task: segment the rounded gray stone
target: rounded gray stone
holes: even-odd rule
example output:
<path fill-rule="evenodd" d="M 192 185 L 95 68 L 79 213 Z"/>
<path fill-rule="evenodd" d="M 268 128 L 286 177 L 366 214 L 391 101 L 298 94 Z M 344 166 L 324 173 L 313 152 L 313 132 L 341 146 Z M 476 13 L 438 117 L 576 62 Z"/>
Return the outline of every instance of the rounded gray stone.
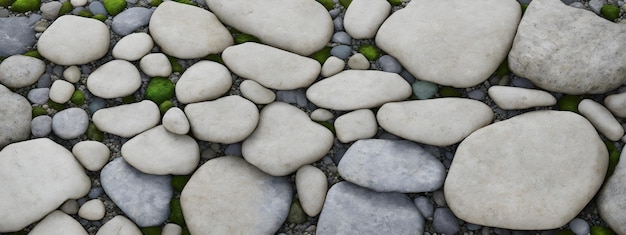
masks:
<path fill-rule="evenodd" d="M 31 126 L 31 133 L 36 137 L 43 137 L 47 136 L 51 133 L 52 129 L 52 119 L 51 117 L 46 115 L 41 115 L 43 116 L 38 116 L 32 119 Z"/>
<path fill-rule="evenodd" d="M 125 10 L 113 18 L 112 27 L 113 32 L 121 36 L 127 35 L 133 32 L 137 29 L 144 26 L 148 25 L 151 16 L 153 12 L 151 9 L 142 7 L 133 7 Z"/>
<path fill-rule="evenodd" d="M 87 114 L 83 109 L 77 108 L 70 108 L 61 111 L 55 114 L 52 119 L 52 130 L 54 134 L 64 139 L 73 139 L 83 135 L 86 131 L 89 124 L 89 118 Z"/>
<path fill-rule="evenodd" d="M 433 220 L 433 227 L 436 232 L 443 234 L 457 234 L 460 230 L 460 226 L 458 220 L 454 215 L 450 209 L 446 208 L 437 208 L 434 213 Z"/>
<path fill-rule="evenodd" d="M 27 48 L 33 46 L 35 42 L 35 32 L 29 21 L 28 17 L 0 17 L 0 46 L 0 56 L 9 56 L 23 53 L 27 51 Z"/>
<path fill-rule="evenodd" d="M 37 88 L 30 90 L 27 95 L 28 100 L 34 104 L 37 104 L 42 105 L 47 103 L 49 99 L 49 93 L 50 89 L 48 88 Z"/>

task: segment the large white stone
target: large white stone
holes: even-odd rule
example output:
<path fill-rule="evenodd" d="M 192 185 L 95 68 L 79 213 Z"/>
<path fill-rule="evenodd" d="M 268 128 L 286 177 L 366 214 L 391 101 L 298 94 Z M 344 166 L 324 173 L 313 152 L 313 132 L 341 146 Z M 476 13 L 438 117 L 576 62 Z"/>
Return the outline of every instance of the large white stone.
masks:
<path fill-rule="evenodd" d="M 91 181 L 80 164 L 68 150 L 47 138 L 41 138 L 12 144 L 5 147 L 0 153 L 0 184 L 2 188 L 0 194 L 0 232 L 8 232 L 17 231 L 38 220 L 57 208 L 68 199 L 79 198 L 87 194 L 91 186 Z"/>
<path fill-rule="evenodd" d="M 378 107 L 388 102 L 404 100 L 412 94 L 412 90 L 411 85 L 398 74 L 379 71 L 365 70 L 347 70 L 340 73 L 322 80 L 309 87 L 306 93 L 307 99 L 320 107 L 337 110 L 352 110 Z"/>
<path fill-rule="evenodd" d="M 383 22 L 391 12 L 391 4 L 385 0 L 353 0 L 350 4 L 345 13 L 344 20 L 344 29 L 353 39 L 369 39 L 373 38 Z"/>
<path fill-rule="evenodd" d="M 20 88 L 29 86 L 37 82 L 39 78 L 45 71 L 46 66 L 44 62 L 36 58 L 28 56 L 18 55 L 13 55 L 3 60 L 0 64 L 0 84 L 13 88 Z"/>
<path fill-rule="evenodd" d="M 622 118 L 626 118 L 626 92 L 622 92 L 624 93 L 615 94 L 607 96 L 604 100 L 604 105 L 616 116 Z"/>
<path fill-rule="evenodd" d="M 306 165 L 297 170 L 295 181 L 296 188 L 302 208 L 306 214 L 312 217 L 317 216 L 321 212 L 328 189 L 328 183 L 326 175 L 319 169 L 310 165 Z"/>
<path fill-rule="evenodd" d="M 506 110 L 519 109 L 525 109 L 535 107 L 555 105 L 557 102 L 556 98 L 549 93 L 541 90 L 504 86 L 491 86 L 488 90 L 488 94 L 496 104 L 499 107 Z"/>
<path fill-rule="evenodd" d="M 121 234 L 128 235 L 142 235 L 142 233 L 136 225 L 131 221 L 125 217 L 121 215 L 117 215 L 112 219 L 107 222 L 101 227 L 99 229 L 96 235 L 123 235 Z"/>
<path fill-rule="evenodd" d="M 159 5 L 150 18 L 149 26 L 149 30 L 154 42 L 159 45 L 163 52 L 174 57 L 182 59 L 190 59 L 203 57 L 209 54 L 222 52 L 226 47 L 231 46 L 234 42 L 233 38 L 229 32 L 213 13 L 199 7 L 194 6 L 173 1 L 165 1 Z"/>
<path fill-rule="evenodd" d="M 362 109 L 353 111 L 340 116 L 335 120 L 334 124 L 337 136 L 337 139 L 343 143 L 348 143 L 360 139 L 364 139 L 373 137 L 378 131 L 378 127 L 374 113 L 368 109 Z"/>
<path fill-rule="evenodd" d="M 265 174 L 239 157 L 227 156 L 210 160 L 201 166 L 192 176 L 181 193 L 180 201 L 185 221 L 191 234 L 274 234 L 284 222 L 288 215 L 292 196 L 292 187 L 284 177 L 276 177 Z"/>
<path fill-rule="evenodd" d="M 257 37 L 264 43 L 302 55 L 309 55 L 323 48 L 330 40 L 334 29 L 331 17 L 328 12 L 322 5 L 315 1 L 309 0 L 273 0 L 259 1 L 237 0 L 205 0 L 211 11 L 217 15 L 222 22 L 243 32 L 251 34 Z"/>
<path fill-rule="evenodd" d="M 146 33 L 133 33 L 125 36 L 116 43 L 112 50 L 112 56 L 116 59 L 121 59 L 131 61 L 135 61 L 140 59 L 144 56 L 147 55 L 154 46 L 154 43 L 150 35 Z"/>
<path fill-rule="evenodd" d="M 129 62 L 124 60 L 113 60 L 101 66 L 90 74 L 87 80 L 87 87 L 92 94 L 99 97 L 107 99 L 124 97 L 133 94 L 141 85 L 141 76 L 137 68 Z"/>
<path fill-rule="evenodd" d="M 189 121 L 193 135 L 198 139 L 211 142 L 229 144 L 240 142 L 250 135 L 254 130 L 259 120 L 259 112 L 255 104 L 239 96 L 228 96 L 212 101 L 189 104 L 184 109 Z"/>
<path fill-rule="evenodd" d="M 596 129 L 608 139 L 612 141 L 616 141 L 620 139 L 624 136 L 624 129 L 607 108 L 590 99 L 584 99 L 578 104 L 578 109 L 583 116 L 587 118 Z"/>
<path fill-rule="evenodd" d="M 376 36 L 376 45 L 399 61 L 416 78 L 444 85 L 456 87 L 471 87 L 481 83 L 489 77 L 506 57 L 516 32 L 516 28 L 521 16 L 521 9 L 519 3 L 513 0 L 483 0 L 468 4 L 463 0 L 442 1 L 436 0 L 416 0 L 410 2 L 404 9 L 397 11 L 388 18 L 380 28 Z"/>
<path fill-rule="evenodd" d="M 260 114 L 259 123 L 255 131 L 242 143 L 242 153 L 245 159 L 253 165 L 265 172 L 271 175 L 282 176 L 290 174 L 294 172 L 303 165 L 310 164 L 321 159 L 332 147 L 334 136 L 328 129 L 319 124 L 312 122 L 306 113 L 297 108 L 286 103 L 278 102 L 274 102 L 264 107 Z"/>
<path fill-rule="evenodd" d="M 382 128 L 391 133 L 406 139 L 421 143 L 438 146 L 446 146 L 458 143 L 471 133 L 478 129 L 491 123 L 494 115 L 490 107 L 483 103 L 475 100 L 460 98 L 437 98 L 439 99 L 420 100 L 388 103 L 384 105 L 378 110 L 377 117 L 378 122 Z"/>
<path fill-rule="evenodd" d="M 131 165 L 140 171 L 147 174 L 162 175 L 172 174 L 177 175 L 184 175 L 193 172 L 199 163 L 200 155 L 199 145 L 191 136 L 175 134 L 168 131 L 161 125 L 144 132 L 132 138 L 122 145 L 121 149 L 121 153 L 127 163 Z"/>
<path fill-rule="evenodd" d="M 322 66 L 316 60 L 286 51 L 262 44 L 249 42 L 227 48 L 222 55 L 224 62 L 233 72 L 241 77 L 251 79 L 268 88 L 283 90 L 290 90 L 307 87 L 315 81 L 319 75 Z"/>
<path fill-rule="evenodd" d="M 510 69 L 517 75 L 528 78 L 536 85 L 547 90 L 569 94 L 602 93 L 609 91 L 618 87 L 626 81 L 626 45 L 622 42 L 626 41 L 626 25 L 612 23 L 587 10 L 570 7 L 558 0 L 539 0 L 531 2 L 525 12 L 524 16 L 519 25 L 512 48 L 509 54 L 508 61 Z"/>
<path fill-rule="evenodd" d="M 620 155 L 620 160 L 613 173 L 608 179 L 599 193 L 598 192 L 597 202 L 599 213 L 603 220 L 618 234 L 626 234 L 626 155 L 626 151 L 622 151 Z"/>
<path fill-rule="evenodd" d="M 111 154 L 109 149 L 106 145 L 101 142 L 95 141 L 82 141 L 73 146 L 72 151 L 73 154 L 80 163 L 87 169 L 91 171 L 97 171 L 101 169 L 108 161 Z"/>
<path fill-rule="evenodd" d="M 45 58 L 56 64 L 63 65 L 74 65 L 85 64 L 102 57 L 109 51 L 110 33 L 106 25 L 101 21 L 89 18 L 72 15 L 65 15 L 56 19 L 43 33 L 40 37 L 37 43 L 37 51 Z"/>
<path fill-rule="evenodd" d="M 200 61 L 185 70 L 176 84 L 175 89 L 176 98 L 179 102 L 186 103 L 192 103 L 216 99 L 229 91 L 232 84 L 232 78 L 229 70 L 224 65 L 210 61 Z"/>
<path fill-rule="evenodd" d="M 32 229 L 28 234 L 31 235 L 85 235 L 89 234 L 85 230 L 80 223 L 70 216 L 60 211 L 56 210 L 49 214 Z"/>
<path fill-rule="evenodd" d="M 458 218 L 468 222 L 485 226 L 522 230 L 544 230 L 558 228 L 572 220 L 588 203 L 594 196 L 602 184 L 606 173 L 608 162 L 608 150 L 591 124 L 580 115 L 567 111 L 532 111 L 485 127 L 471 134 L 458 147 L 444 185 L 446 203 Z"/>
<path fill-rule="evenodd" d="M 93 122 L 97 126 L 99 130 L 126 138 L 134 136 L 157 125 L 160 120 L 160 112 L 158 106 L 152 101 L 145 100 L 140 102 L 101 109 L 95 112 L 92 117 Z"/>

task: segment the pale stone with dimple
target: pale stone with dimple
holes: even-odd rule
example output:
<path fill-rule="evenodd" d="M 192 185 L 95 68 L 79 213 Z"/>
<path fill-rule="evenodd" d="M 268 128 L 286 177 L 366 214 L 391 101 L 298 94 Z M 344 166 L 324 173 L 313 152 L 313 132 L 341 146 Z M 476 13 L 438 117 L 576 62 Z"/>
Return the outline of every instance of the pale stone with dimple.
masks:
<path fill-rule="evenodd" d="M 328 184 L 326 176 L 320 169 L 310 165 L 306 165 L 297 170 L 295 181 L 296 188 L 302 208 L 307 215 L 313 217 L 317 216 L 321 212 L 328 189 Z"/>
<path fill-rule="evenodd" d="M 147 55 L 154 46 L 154 43 L 151 36 L 146 33 L 133 33 L 125 36 L 116 43 L 112 50 L 112 56 L 116 59 L 121 59 L 131 61 L 135 61 L 140 59 L 144 56 Z"/>
<path fill-rule="evenodd" d="M 321 71 L 321 75 L 324 77 L 329 77 L 334 75 L 340 72 L 344 69 L 345 65 L 345 62 L 341 59 L 337 57 L 333 56 L 332 56 L 328 58 L 327 59 L 322 66 Z"/>
<path fill-rule="evenodd" d="M 622 118 L 626 118 L 626 92 L 623 93 L 615 94 L 607 96 L 604 100 L 604 105 L 616 116 Z"/>
<path fill-rule="evenodd" d="M 315 110 L 310 114 L 311 119 L 315 121 L 327 121 L 333 118 L 334 116 L 334 114 L 328 110 L 319 108 Z"/>
<path fill-rule="evenodd" d="M 242 94 L 242 96 L 250 100 L 256 104 L 268 104 L 273 102 L 276 98 L 276 94 L 271 90 L 264 87 L 258 83 L 252 80 L 245 80 L 240 84 L 239 88 Z"/>
<path fill-rule="evenodd" d="M 242 153 L 245 159 L 253 165 L 265 172 L 271 175 L 280 176 L 291 174 L 304 165 L 310 164 L 321 159 L 332 147 L 334 137 L 332 133 L 325 127 L 312 121 L 307 114 L 296 107 L 282 102 L 274 102 L 264 107 L 261 111 L 258 125 L 252 134 L 242 143 Z"/>
<path fill-rule="evenodd" d="M 558 0 L 540 0 L 531 2 L 525 12 L 524 16 L 520 22 L 514 42 L 508 57 L 509 68 L 517 75 L 527 78 L 539 87 L 551 91 L 570 94 L 600 94 L 614 89 L 623 84 L 626 80 L 626 45 L 622 42 L 626 41 L 626 25 L 613 23 L 587 10 L 570 7 Z"/>
<path fill-rule="evenodd" d="M 380 27 L 391 12 L 391 5 L 388 1 L 382 0 L 353 0 L 350 4 L 345 13 L 344 20 L 344 29 L 352 38 L 359 39 L 369 39 L 373 38 Z"/>
<path fill-rule="evenodd" d="M 149 27 L 150 34 L 155 42 L 165 54 L 182 59 L 191 59 L 203 57 L 209 54 L 216 54 L 221 52 L 227 47 L 233 45 L 234 41 L 232 36 L 226 28 L 218 19 L 214 14 L 202 8 L 173 1 L 166 1 L 159 5 L 150 18 Z"/>
<path fill-rule="evenodd" d="M 70 199 L 68 200 L 60 206 L 59 210 L 60 210 L 65 213 L 70 215 L 77 214 L 79 209 L 79 206 L 77 200 L 73 199 Z"/>
<path fill-rule="evenodd" d="M 129 235 L 142 235 L 142 233 L 136 225 L 131 221 L 122 215 L 118 215 L 113 218 L 107 222 L 101 227 L 99 229 L 96 235 L 122 235 L 120 234 Z"/>
<path fill-rule="evenodd" d="M 109 108 L 104 108 L 97 111 L 92 115 L 92 120 L 99 130 L 126 138 L 134 136 L 157 125 L 160 120 L 160 112 L 158 106 L 152 101 L 145 100 L 140 102 L 131 104 L 121 105 Z"/>
<path fill-rule="evenodd" d="M 141 76 L 137 68 L 129 62 L 124 60 L 113 60 L 101 66 L 90 74 L 87 80 L 87 87 L 92 94 L 99 97 L 107 99 L 124 97 L 133 94 L 141 85 Z"/>
<path fill-rule="evenodd" d="M 367 59 L 363 54 L 359 53 L 357 53 L 350 57 L 348 61 L 348 67 L 352 69 L 359 70 L 365 70 L 369 69 L 370 65 L 369 61 Z"/>
<path fill-rule="evenodd" d="M 458 218 L 466 222 L 485 226 L 521 230 L 544 230 L 558 228 L 568 223 L 588 204 L 603 183 L 608 163 L 608 151 L 602 140 L 590 123 L 580 115 L 567 111 L 558 111 L 545 110 L 525 113 L 480 129 L 470 135 L 458 146 L 444 185 L 445 202 Z"/>
<path fill-rule="evenodd" d="M 241 31 L 255 36 L 260 39 L 263 43 L 302 55 L 307 56 L 323 48 L 329 42 L 334 30 L 333 23 L 329 13 L 322 5 L 315 1 L 307 0 L 280 0 L 258 1 L 236 0 L 205 0 L 210 10 L 219 17 L 220 21 Z"/>
<path fill-rule="evenodd" d="M 615 170 L 611 176 L 607 180 L 598 195 L 596 202 L 598 206 L 599 213 L 602 218 L 609 226 L 612 229 L 618 234 L 626 234 L 626 160 L 626 151 L 622 151 L 620 155 L 620 160 L 615 168 Z"/>
<path fill-rule="evenodd" d="M 372 108 L 380 106 L 388 102 L 399 101 L 406 99 L 413 93 L 410 84 L 400 76 L 398 74 L 379 71 L 367 70 L 347 70 L 330 77 L 322 80 L 314 84 L 307 89 L 306 95 L 308 100 L 320 107 L 336 110 L 353 110 L 365 108 Z"/>
<path fill-rule="evenodd" d="M 259 112 L 255 104 L 248 100 L 239 96 L 234 95 L 221 98 L 216 100 L 190 104 L 186 106 L 184 110 L 190 124 L 193 135 L 197 138 L 208 142 L 230 144 L 239 142 L 247 138 L 254 130 L 257 125 L 259 118 Z"/>
<path fill-rule="evenodd" d="M 578 109 L 582 115 L 588 119 L 597 130 L 607 138 L 612 141 L 616 141 L 620 139 L 624 136 L 624 129 L 607 108 L 590 99 L 584 99 L 578 104 Z"/>
<path fill-rule="evenodd" d="M 172 67 L 170 62 L 166 55 L 162 53 L 152 53 L 144 56 L 140 61 L 140 67 L 143 72 L 147 75 L 153 77 L 168 77 L 172 72 Z"/>
<path fill-rule="evenodd" d="M 81 77 L 81 72 L 77 65 L 72 65 L 64 70 L 63 72 L 63 76 L 68 82 L 75 83 L 79 81 Z"/>
<path fill-rule="evenodd" d="M 506 57 L 514 38 L 521 15 L 521 9 L 519 3 L 514 0 L 484 0 L 468 4 L 463 0 L 444 1 L 434 0 L 419 0 L 411 2 L 404 8 L 393 13 L 383 24 L 378 31 L 375 40 L 377 46 L 395 58 L 413 75 L 419 79 L 443 85 L 461 88 L 472 87 L 485 81 L 498 67 Z"/>
<path fill-rule="evenodd" d="M 489 124 L 493 120 L 494 114 L 490 107 L 481 102 L 469 99 L 459 98 L 437 98 L 439 99 L 420 100 L 388 103 L 384 105 L 378 110 L 377 117 L 378 122 L 383 129 L 397 136 L 420 143 L 438 146 L 446 146 L 458 143 L 471 133 L 480 128 Z"/>
<path fill-rule="evenodd" d="M 37 82 L 39 78 L 45 71 L 46 66 L 44 62 L 36 58 L 28 56 L 18 55 L 13 55 L 3 60 L 0 64 L 0 84 L 4 85 L 11 88 L 20 88 L 29 86 Z"/>
<path fill-rule="evenodd" d="M 192 176 L 181 193 L 180 201 L 185 221 L 191 234 L 275 234 L 287 218 L 292 200 L 292 187 L 285 177 L 276 177 L 268 175 L 248 163 L 240 157 L 227 156 L 211 159 L 202 165 Z"/>
<path fill-rule="evenodd" d="M 188 120 L 184 113 L 179 107 L 174 107 L 169 109 L 163 116 L 162 121 L 163 125 L 167 131 L 177 134 L 184 135 L 188 133 L 190 129 L 190 125 Z"/>
<path fill-rule="evenodd" d="M 290 90 L 307 87 L 315 81 L 319 75 L 322 66 L 316 60 L 293 53 L 258 43 L 250 42 L 227 48 L 222 54 L 222 58 L 230 70 L 241 77 L 254 80 L 265 87 L 280 90 Z"/>
<path fill-rule="evenodd" d="M 489 95 L 499 107 L 506 110 L 521 109 L 525 109 L 534 107 L 549 106 L 555 105 L 557 101 L 555 97 L 549 93 L 541 90 L 504 86 L 491 86 L 488 90 Z"/>
<path fill-rule="evenodd" d="M 78 214 L 81 218 L 94 221 L 96 220 L 100 220 L 104 217 L 105 213 L 105 208 L 104 204 L 101 200 L 97 199 L 93 199 L 84 203 L 80 208 L 78 212 Z"/>
<path fill-rule="evenodd" d="M 56 19 L 41 35 L 37 43 L 37 50 L 43 57 L 58 65 L 76 65 L 85 64 L 103 57 L 109 51 L 110 36 L 110 32 L 106 25 L 101 21 L 89 18 L 72 15 L 65 15 Z"/>
<path fill-rule="evenodd" d="M 84 169 L 67 149 L 47 138 L 40 138 L 12 144 L 5 147 L 0 153 L 0 185 L 3 185 L 0 195 L 0 219 L 0 233 L 18 231 L 42 218 L 63 204 L 66 200 L 78 198 L 85 196 L 91 187 L 91 182 Z"/>
<path fill-rule="evenodd" d="M 335 128 L 338 140 L 344 143 L 348 143 L 360 139 L 364 139 L 373 137 L 378 131 L 378 127 L 374 113 L 368 109 L 360 109 L 342 115 L 337 118 L 334 123 Z"/>
<path fill-rule="evenodd" d="M 97 171 L 101 169 L 108 161 L 111 154 L 109 149 L 106 145 L 101 142 L 97 141 L 81 141 L 73 146 L 72 151 L 73 154 L 80 163 L 87 169 L 91 171 Z"/>
<path fill-rule="evenodd" d="M 182 74 L 175 87 L 175 93 L 178 101 L 184 103 L 190 103 L 199 102 L 216 99 L 229 91 L 232 84 L 232 78 L 229 70 L 224 65 L 210 61 L 199 61 L 190 67 Z"/>
<path fill-rule="evenodd" d="M 49 99 L 57 103 L 62 104 L 68 102 L 71 98 L 75 90 L 75 89 L 74 85 L 67 81 L 61 80 L 55 80 L 50 88 Z"/>
<path fill-rule="evenodd" d="M 86 235 L 88 234 L 85 230 L 80 223 L 70 216 L 60 211 L 56 210 L 47 215 L 44 219 L 39 222 L 28 234 L 31 235 Z"/>

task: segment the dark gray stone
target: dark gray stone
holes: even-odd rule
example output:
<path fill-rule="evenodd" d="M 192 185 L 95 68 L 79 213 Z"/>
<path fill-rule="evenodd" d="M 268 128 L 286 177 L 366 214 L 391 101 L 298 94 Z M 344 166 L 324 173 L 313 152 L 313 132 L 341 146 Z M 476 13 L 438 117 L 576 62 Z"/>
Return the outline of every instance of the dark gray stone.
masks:
<path fill-rule="evenodd" d="M 457 219 L 450 209 L 446 208 L 437 208 L 434 213 L 433 223 L 433 227 L 436 232 L 448 235 L 456 234 L 460 231 L 460 227 Z"/>
<path fill-rule="evenodd" d="M 344 45 L 338 45 L 340 46 L 336 46 L 331 49 L 331 55 L 345 60 L 346 59 L 352 55 L 352 49 L 350 46 Z"/>
<path fill-rule="evenodd" d="M 34 104 L 37 104 L 42 105 L 47 103 L 49 99 L 49 88 L 36 88 L 29 91 L 27 96 L 28 100 Z"/>
<path fill-rule="evenodd" d="M 378 59 L 379 65 L 382 70 L 387 72 L 398 73 L 398 74 L 402 72 L 402 65 L 393 57 L 389 55 L 383 55 Z"/>
<path fill-rule="evenodd" d="M 334 34 L 333 35 L 331 39 L 332 42 L 339 43 L 345 45 L 351 45 L 352 43 L 352 39 L 350 35 L 343 31 L 339 31 Z"/>
<path fill-rule="evenodd" d="M 428 218 L 433 216 L 434 210 L 434 206 L 427 197 L 423 196 L 421 196 L 414 199 L 414 201 L 415 205 L 420 213 L 424 218 Z"/>
<path fill-rule="evenodd" d="M 6 18 L 0 18 L 0 56 L 9 56 L 17 54 L 22 54 L 27 51 L 27 47 L 33 46 L 35 42 L 35 32 L 32 26 L 28 17 L 8 17 Z"/>
<path fill-rule="evenodd" d="M 88 8 L 90 12 L 95 15 L 99 14 L 103 15 L 108 16 L 108 13 L 102 3 L 103 2 L 98 1 L 94 1 L 89 4 Z"/>
<path fill-rule="evenodd" d="M 34 137 L 43 137 L 48 136 L 51 132 L 52 119 L 51 117 L 46 115 L 41 115 L 43 116 L 38 116 L 32 119 L 31 126 L 31 131 Z"/>
<path fill-rule="evenodd" d="M 153 10 L 147 8 L 139 7 L 133 7 L 125 10 L 113 18 L 112 28 L 115 33 L 121 36 L 124 36 L 129 34 L 141 27 L 148 25 L 151 16 L 153 12 Z"/>

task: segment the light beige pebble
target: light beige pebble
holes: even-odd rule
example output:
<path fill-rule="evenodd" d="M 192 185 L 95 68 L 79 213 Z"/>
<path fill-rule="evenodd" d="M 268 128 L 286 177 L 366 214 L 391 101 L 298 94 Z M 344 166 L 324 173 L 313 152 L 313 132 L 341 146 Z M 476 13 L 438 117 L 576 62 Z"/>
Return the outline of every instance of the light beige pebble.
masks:
<path fill-rule="evenodd" d="M 137 68 L 130 62 L 123 60 L 113 60 L 101 66 L 91 73 L 87 79 L 87 87 L 92 94 L 99 97 L 108 99 L 124 97 L 134 93 L 141 85 L 141 76 Z"/>
<path fill-rule="evenodd" d="M 340 72 L 345 68 L 345 64 L 344 60 L 334 56 L 331 56 L 326 60 L 322 66 L 321 71 L 321 75 L 324 77 L 329 77 L 334 75 Z"/>
<path fill-rule="evenodd" d="M 184 113 L 181 109 L 177 107 L 173 107 L 168 110 L 164 115 L 162 119 L 162 123 L 166 130 L 173 133 L 177 134 L 184 135 L 188 133 L 190 129 L 190 125 L 188 119 Z"/>
<path fill-rule="evenodd" d="M 374 114 L 371 110 L 367 109 L 359 109 L 361 110 L 356 110 L 338 117 L 335 121 L 334 124 L 338 140 L 344 143 L 348 143 L 360 139 L 364 139 L 373 137 L 376 133 L 378 129 L 376 118 Z"/>
<path fill-rule="evenodd" d="M 311 119 L 315 121 L 327 121 L 333 118 L 334 116 L 334 114 L 326 109 L 319 108 L 315 110 L 310 114 Z"/>
<path fill-rule="evenodd" d="M 88 1 L 86 0 L 70 0 L 71 5 L 74 7 L 81 7 L 86 5 Z"/>
<path fill-rule="evenodd" d="M 105 213 L 105 208 L 104 204 L 101 200 L 97 199 L 93 199 L 84 203 L 80 208 L 78 212 L 78 215 L 82 218 L 93 221 L 100 220 L 104 217 Z"/>
<path fill-rule="evenodd" d="M 57 80 L 55 81 L 54 81 L 50 89 L 50 94 L 49 92 L 50 100 L 51 100 L 57 103 L 62 104 L 67 102 L 70 100 L 75 89 L 74 85 L 66 81 L 62 80 Z"/>
<path fill-rule="evenodd" d="M 109 149 L 106 145 L 101 142 L 95 141 L 81 141 L 75 145 L 72 149 L 72 153 L 85 168 L 91 171 L 99 171 L 108 161 L 110 157 L 111 153 Z"/>
<path fill-rule="evenodd" d="M 184 110 L 190 123 L 192 133 L 198 139 L 215 143 L 231 144 L 239 142 L 247 138 L 256 128 L 259 118 L 259 113 L 258 109 L 254 103 L 240 96 L 233 95 L 221 98 L 216 100 L 190 104 L 186 106 Z"/>
<path fill-rule="evenodd" d="M 172 67 L 170 62 L 166 55 L 162 53 L 152 53 L 144 56 L 140 61 L 140 67 L 143 72 L 147 75 L 153 77 L 168 77 L 172 72 Z"/>
<path fill-rule="evenodd" d="M 179 225 L 172 223 L 167 223 L 163 228 L 161 234 L 162 235 L 181 235 L 182 233 L 182 229 Z"/>
<path fill-rule="evenodd" d="M 154 43 L 151 36 L 146 33 L 133 33 L 125 36 L 117 42 L 112 50 L 112 56 L 116 59 L 121 59 L 131 61 L 135 61 L 140 59 L 144 56 L 147 55 L 154 46 Z"/>
<path fill-rule="evenodd" d="M 142 235 L 142 233 L 136 225 L 131 221 L 124 216 L 118 215 L 104 224 L 98 231 L 96 234 L 97 235 Z"/>
<path fill-rule="evenodd" d="M 141 101 L 141 102 L 100 109 L 93 114 L 92 119 L 95 125 L 102 131 L 106 132 L 126 138 L 134 136 L 157 125 L 160 120 L 160 112 L 158 107 L 154 102 L 147 100 Z"/>
<path fill-rule="evenodd" d="M 45 71 L 45 64 L 43 61 L 33 57 L 20 55 L 13 55 L 3 60 L 0 64 L 0 84 L 1 84 L 7 87 L 18 88 L 26 87 L 36 83 L 39 78 Z"/>
<path fill-rule="evenodd" d="M 379 28 L 391 12 L 391 4 L 385 0 L 353 0 L 345 12 L 344 21 L 344 26 L 345 30 L 352 38 L 359 39 L 370 39 L 374 37 Z"/>
<path fill-rule="evenodd" d="M 533 108 L 531 107 L 550 106 L 555 105 L 557 102 L 556 98 L 547 92 L 539 90 L 515 87 L 501 86 L 493 86 L 488 89 L 489 95 L 500 108 L 507 110 Z"/>
<path fill-rule="evenodd" d="M 35 31 L 40 33 L 45 31 L 50 25 L 50 23 L 43 21 L 37 21 L 34 25 L 34 29 Z"/>
<path fill-rule="evenodd" d="M 77 214 L 79 210 L 79 206 L 78 202 L 74 199 L 69 199 L 62 204 L 59 209 L 65 213 L 70 215 Z"/>
<path fill-rule="evenodd" d="M 357 53 L 349 58 L 348 63 L 348 67 L 350 67 L 352 69 L 361 70 L 365 70 L 369 69 L 370 65 L 369 61 L 367 59 L 363 54 L 359 53 Z"/>
<path fill-rule="evenodd" d="M 624 129 L 621 125 L 615 118 L 608 109 L 594 101 L 589 99 L 584 99 L 579 103 L 578 108 L 581 114 L 591 122 L 596 129 L 608 139 L 614 141 L 618 140 L 624 136 Z"/>
<path fill-rule="evenodd" d="M 240 85 L 240 89 L 242 96 L 250 100 L 256 104 L 268 104 L 273 102 L 276 98 L 276 94 L 271 90 L 264 87 L 260 84 L 252 80 L 244 80 Z"/>
<path fill-rule="evenodd" d="M 44 219 L 39 222 L 28 234 L 31 235 L 86 235 L 88 234 L 85 230 L 80 223 L 70 216 L 60 211 L 56 210 L 47 215 Z"/>
<path fill-rule="evenodd" d="M 219 63 L 211 61 L 200 61 L 191 66 L 182 74 L 175 87 L 175 93 L 178 101 L 184 103 L 192 103 L 206 101 L 215 99 L 223 95 L 229 91 L 232 85 L 232 77 L 230 71 L 223 65 Z"/>
<path fill-rule="evenodd" d="M 89 18 L 72 15 L 65 15 L 58 18 L 42 33 L 37 42 L 37 50 L 43 57 L 58 65 L 76 65 L 85 64 L 98 59 L 106 55 L 109 50 L 110 38 L 110 31 L 104 23 L 98 20 Z"/>
<path fill-rule="evenodd" d="M 312 217 L 317 216 L 321 212 L 328 189 L 328 183 L 326 175 L 319 169 L 310 165 L 306 165 L 297 170 L 295 182 L 296 188 L 301 205 L 306 214 Z"/>
<path fill-rule="evenodd" d="M 81 77 L 81 72 L 79 68 L 77 66 L 73 65 L 64 70 L 63 75 L 64 79 L 71 83 L 75 83 L 79 81 Z"/>
<path fill-rule="evenodd" d="M 626 92 L 618 94 L 616 94 L 607 96 L 604 101 L 604 105 L 616 116 L 622 118 L 626 118 Z"/>

